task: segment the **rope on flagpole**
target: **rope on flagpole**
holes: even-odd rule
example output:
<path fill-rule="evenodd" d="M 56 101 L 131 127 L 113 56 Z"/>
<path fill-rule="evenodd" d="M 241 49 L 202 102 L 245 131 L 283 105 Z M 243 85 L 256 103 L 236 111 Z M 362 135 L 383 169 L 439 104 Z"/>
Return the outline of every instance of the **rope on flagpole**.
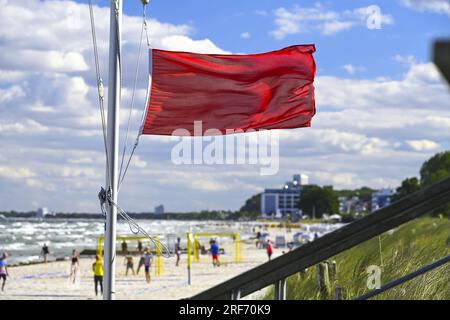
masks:
<path fill-rule="evenodd" d="M 148 104 L 149 92 L 149 88 L 147 88 L 146 104 L 141 119 L 141 124 L 138 130 L 137 136 L 134 144 L 127 161 L 123 170 L 123 168 L 125 155 L 127 147 L 130 124 L 133 108 L 134 110 L 135 94 L 137 87 L 137 83 L 139 72 L 140 61 L 142 52 L 142 45 L 145 31 L 147 48 L 151 50 L 151 46 L 149 38 L 148 27 L 146 12 L 147 6 L 149 2 L 148 0 L 141 0 L 143 6 L 143 10 L 142 17 L 143 19 L 139 46 L 138 55 L 135 72 L 134 83 L 132 94 L 131 106 L 129 114 L 127 127 L 124 147 L 123 150 L 120 168 L 118 191 L 120 191 L 120 188 L 124 180 L 137 147 L 139 143 L 139 139 L 141 135 L 143 126 L 144 119 Z"/>
<path fill-rule="evenodd" d="M 111 178 L 109 172 L 110 165 L 109 160 L 107 143 L 106 122 L 105 110 L 104 103 L 104 90 L 103 81 L 101 77 L 100 65 L 99 60 L 98 47 L 96 34 L 95 19 L 92 2 L 93 1 L 89 0 L 89 5 L 91 28 L 91 32 L 93 44 L 94 54 L 94 58 L 96 74 L 97 86 L 98 91 L 99 107 L 101 119 L 103 137 L 106 160 L 107 172 L 107 180 L 111 183 Z"/>
<path fill-rule="evenodd" d="M 120 183 L 124 164 L 125 155 L 128 145 L 128 139 L 130 128 L 132 113 L 134 109 L 136 91 L 137 89 L 137 85 L 139 74 L 141 56 L 145 25 L 145 5 L 143 5 L 143 12 L 144 19 L 142 25 L 139 44 L 138 54 L 135 71 L 134 76 L 134 81 L 131 99 L 131 105 L 128 117 L 127 126 L 124 144 L 122 154 L 120 167 L 119 174 L 119 187 Z"/>
<path fill-rule="evenodd" d="M 119 214 L 128 224 L 131 232 L 136 235 L 141 234 L 146 237 L 152 242 L 155 247 L 155 251 L 160 245 L 162 249 L 162 255 L 167 258 L 170 258 L 171 256 L 170 250 L 166 244 L 162 243 L 159 239 L 154 237 L 150 235 L 132 218 L 116 203 L 112 199 L 110 193 L 106 192 L 106 190 L 102 187 L 98 195 L 98 197 L 100 202 L 100 206 L 102 213 L 106 214 L 106 210 L 105 205 L 107 201 L 110 206 L 113 206 L 117 208 Z"/>

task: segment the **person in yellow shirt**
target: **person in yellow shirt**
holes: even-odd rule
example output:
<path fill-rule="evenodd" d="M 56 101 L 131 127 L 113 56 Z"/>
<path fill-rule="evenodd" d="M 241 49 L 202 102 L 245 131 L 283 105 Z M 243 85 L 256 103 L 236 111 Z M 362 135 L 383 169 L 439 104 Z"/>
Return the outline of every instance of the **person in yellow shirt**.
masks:
<path fill-rule="evenodd" d="M 103 262 L 100 256 L 98 255 L 97 254 L 96 259 L 96 260 L 93 264 L 94 281 L 95 285 L 95 291 L 96 297 L 98 294 L 98 285 L 100 285 L 101 294 L 103 294 L 103 279 L 104 273 Z"/>

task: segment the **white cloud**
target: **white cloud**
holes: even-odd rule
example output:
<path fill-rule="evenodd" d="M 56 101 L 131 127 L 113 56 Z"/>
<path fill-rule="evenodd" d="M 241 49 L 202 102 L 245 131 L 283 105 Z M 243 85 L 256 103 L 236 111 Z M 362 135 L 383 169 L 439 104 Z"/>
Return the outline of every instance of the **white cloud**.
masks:
<path fill-rule="evenodd" d="M 0 52 L 0 56 L 1 66 L 5 68 L 11 68 L 15 70 L 58 72 L 66 72 L 85 71 L 89 69 L 82 54 L 77 52 L 60 52 L 53 50 L 45 51 L 24 49 L 16 51 L 15 55 L 11 55 L 4 51 Z"/>
<path fill-rule="evenodd" d="M 434 151 L 436 150 L 440 147 L 438 143 L 428 140 L 424 139 L 422 140 L 410 140 L 406 141 L 406 144 L 412 148 L 413 150 L 421 152 L 422 151 Z"/>
<path fill-rule="evenodd" d="M 0 166 L 0 177 L 4 177 L 10 179 L 20 179 L 32 177 L 36 176 L 36 175 L 33 171 L 28 168 L 24 167 L 23 167 L 22 167 Z"/>
<path fill-rule="evenodd" d="M 4 123 L 0 123 L 0 133 L 5 134 L 13 134 L 30 133 L 35 134 L 48 132 L 49 128 L 36 121 L 32 119 L 23 119 L 23 121 L 14 123 L 10 123 L 8 122 Z"/>
<path fill-rule="evenodd" d="M 351 64 L 345 64 L 347 65 L 343 65 L 341 68 L 347 72 L 348 74 L 352 75 L 358 72 L 366 70 L 365 69 L 364 67 L 354 66 Z"/>
<path fill-rule="evenodd" d="M 0 84 L 4 84 L 15 83 L 23 80 L 27 78 L 28 74 L 27 72 L 20 71 L 0 70 Z"/>
<path fill-rule="evenodd" d="M 364 80 L 342 79 L 334 77 L 324 76 L 319 76 L 316 81 L 317 91 L 316 90 L 318 104 L 341 109 L 365 109 L 372 108 L 388 110 L 389 109 L 395 110 L 399 108 L 406 108 L 409 110 L 418 109 L 439 110 L 443 112 L 447 111 L 449 106 L 448 93 L 447 85 L 445 84 L 433 63 L 413 64 L 401 80 L 381 79 L 370 79 Z M 426 85 L 426 89 L 422 86 Z"/>
<path fill-rule="evenodd" d="M 208 39 L 200 40 L 194 40 L 184 35 L 172 35 L 163 38 L 159 41 L 161 49 L 180 51 L 186 51 L 202 53 L 214 53 L 219 54 L 230 53 L 223 50 L 216 46 L 212 41 Z"/>
<path fill-rule="evenodd" d="M 351 10 L 346 10 L 339 12 L 328 9 L 319 3 L 312 7 L 302 7 L 297 5 L 289 9 L 282 7 L 274 11 L 276 29 L 270 33 L 277 39 L 282 39 L 289 35 L 309 32 L 318 31 L 325 35 L 332 35 L 342 31 L 348 30 L 355 27 L 367 27 L 367 20 L 371 14 L 368 10 L 369 7 L 358 8 Z M 391 25 L 394 21 L 391 15 L 381 14 L 381 25 Z"/>
<path fill-rule="evenodd" d="M 325 22 L 322 27 L 323 29 L 322 31 L 324 35 L 331 35 L 337 33 L 341 31 L 347 30 L 353 27 L 355 23 L 348 21 L 332 21 L 330 22 Z"/>
<path fill-rule="evenodd" d="M 389 142 L 376 137 L 369 137 L 364 134 L 352 132 L 346 132 L 341 129 L 324 129 L 318 128 L 314 130 L 290 131 L 283 131 L 280 137 L 283 141 L 293 142 L 295 141 L 301 147 L 310 149 L 313 148 L 315 153 L 342 153 L 368 155 L 373 154 L 376 152 L 382 152 L 387 150 L 391 147 Z"/>
<path fill-rule="evenodd" d="M 438 13 L 442 14 L 446 14 L 450 16 L 450 2 L 447 0 L 400 0 L 400 3 L 405 6 L 421 12 L 426 11 Z"/>
<path fill-rule="evenodd" d="M 412 55 L 403 56 L 399 54 L 396 54 L 393 59 L 398 62 L 408 65 L 412 65 L 416 64 L 416 60 L 414 56 Z"/>
<path fill-rule="evenodd" d="M 246 39 L 247 39 L 251 38 L 251 34 L 248 32 L 245 32 L 241 33 L 241 38 Z"/>
<path fill-rule="evenodd" d="M 8 88 L 4 89 L 0 89 L 0 103 L 5 103 L 15 99 L 24 97 L 26 95 L 22 88 L 18 85 L 14 85 Z"/>
<path fill-rule="evenodd" d="M 26 179 L 26 186 L 30 188 L 34 188 L 42 190 L 49 191 L 53 192 L 56 191 L 56 187 L 54 184 L 42 181 L 42 180 L 35 179 L 29 178 L 31 179 Z"/>

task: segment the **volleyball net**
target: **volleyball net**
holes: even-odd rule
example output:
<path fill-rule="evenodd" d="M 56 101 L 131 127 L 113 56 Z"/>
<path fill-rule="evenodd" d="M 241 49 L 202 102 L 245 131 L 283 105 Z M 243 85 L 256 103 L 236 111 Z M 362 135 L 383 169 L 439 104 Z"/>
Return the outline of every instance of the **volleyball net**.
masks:
<path fill-rule="evenodd" d="M 116 236 L 116 242 L 119 247 L 117 252 L 124 255 L 128 255 L 128 251 L 132 255 L 138 255 L 142 257 L 144 253 L 144 249 L 148 248 L 153 255 L 155 256 L 153 264 L 155 267 L 155 276 L 161 276 L 163 272 L 162 246 L 160 240 L 160 236 L 154 236 L 156 245 L 150 241 L 148 237 L 144 236 Z M 97 243 L 97 255 L 101 257 L 103 256 L 103 250 L 104 236 L 99 236 Z"/>

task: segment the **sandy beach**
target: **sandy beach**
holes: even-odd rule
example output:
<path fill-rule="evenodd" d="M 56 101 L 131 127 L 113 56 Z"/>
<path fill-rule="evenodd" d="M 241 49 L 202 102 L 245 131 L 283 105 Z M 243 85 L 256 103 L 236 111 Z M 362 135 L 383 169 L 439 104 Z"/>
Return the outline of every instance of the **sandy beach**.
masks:
<path fill-rule="evenodd" d="M 277 238 L 282 237 L 288 242 L 294 240 L 294 235 L 301 231 L 310 237 L 316 232 L 322 235 L 339 227 L 339 225 L 315 224 L 289 227 L 259 223 L 248 224 L 244 223 L 227 224 L 210 222 L 200 231 L 211 229 L 222 231 L 232 230 L 237 231 L 244 236 L 241 241 L 241 261 L 236 262 L 236 246 L 233 240 L 227 236 L 219 238 L 220 247 L 226 251 L 220 258 L 222 265 L 218 268 L 213 268 L 211 255 L 200 255 L 200 261 L 195 263 L 192 255 L 191 285 L 188 285 L 187 254 L 182 254 L 180 266 L 175 266 L 176 260 L 174 256 L 167 258 L 161 257 L 162 263 L 162 271 L 160 275 L 156 275 L 157 267 L 155 256 L 151 272 L 152 280 L 150 284 L 146 283 L 143 267 L 138 275 L 126 274 L 125 256 L 119 254 L 116 258 L 116 298 L 125 300 L 178 299 L 188 298 L 238 275 L 263 263 L 268 260 L 266 250 L 256 248 L 255 244 L 254 231 L 260 231 L 275 243 Z M 19 300 L 28 299 L 36 300 L 49 299 L 88 300 L 101 299 L 101 295 L 95 297 L 92 265 L 96 257 L 82 255 L 80 262 L 80 271 L 75 284 L 69 281 L 70 267 L 70 260 L 36 264 L 20 265 L 14 265 L 10 260 L 9 275 L 4 292 L 0 292 L 0 300 L 13 299 Z M 40 236 L 44 227 L 48 232 L 44 235 L 53 239 L 51 250 L 55 247 L 69 248 L 63 239 L 80 235 L 86 237 L 85 241 L 91 243 L 97 239 L 91 234 L 96 234 L 98 228 L 103 226 L 99 223 L 78 222 L 69 224 L 62 221 L 51 223 L 45 222 L 43 226 L 38 223 L 30 224 L 12 222 L 11 226 L 18 225 L 19 231 L 12 229 L 16 235 L 23 229 L 35 232 L 36 236 Z M 289 250 L 286 246 L 278 248 L 274 245 L 273 259 Z M 162 230 L 179 224 L 166 221 L 164 225 L 146 226 L 154 229 L 158 227 Z M 55 230 L 72 233 L 62 235 L 53 235 L 49 230 Z M 256 299 L 261 296 L 262 292 L 256 292 L 245 299 Z M 210 236 L 203 236 L 198 239 L 204 245 L 208 243 Z M 140 256 L 137 253 L 134 257 L 134 268 L 136 271 Z M 136 241 L 129 241 L 130 250 L 136 250 Z M 69 250 L 61 251 L 69 254 L 73 250 Z M 120 242 L 118 242 L 118 250 L 120 250 Z M 121 229 L 126 230 L 124 224 Z M 186 242 L 181 244 L 185 248 Z M 32 255 L 38 254 L 30 251 Z M 92 245 L 88 248 L 95 249 Z M 76 244 L 70 241 L 70 245 Z M 58 257 L 54 255 L 53 260 Z"/>
<path fill-rule="evenodd" d="M 182 255 L 180 266 L 175 267 L 175 257 L 164 259 L 162 276 L 156 276 L 155 264 L 153 264 L 152 279 L 150 284 L 145 283 L 143 269 L 139 275 L 131 275 L 125 276 L 125 267 L 122 256 L 118 256 L 116 279 L 116 299 L 150 300 L 155 299 L 180 299 L 189 297 L 235 276 L 268 260 L 264 249 L 255 249 L 255 243 L 243 243 L 243 261 L 238 263 L 231 262 L 232 259 L 223 259 L 228 261 L 219 268 L 213 269 L 209 255 L 201 256 L 200 262 L 193 264 L 192 271 L 192 282 L 190 287 L 187 282 L 187 255 Z M 73 285 L 69 280 L 69 261 L 52 262 L 45 264 L 11 267 L 9 269 L 10 276 L 6 285 L 5 292 L 0 293 L 0 299 L 27 299 L 40 300 L 51 299 L 86 300 L 101 299 L 100 295 L 96 297 L 94 291 L 94 282 L 91 267 L 95 259 L 82 257 L 80 265 L 80 279 Z M 275 249 L 274 257 L 280 255 L 284 249 Z M 257 293 L 247 298 L 257 298 Z M 137 266 L 138 256 L 135 260 L 135 269 Z"/>

